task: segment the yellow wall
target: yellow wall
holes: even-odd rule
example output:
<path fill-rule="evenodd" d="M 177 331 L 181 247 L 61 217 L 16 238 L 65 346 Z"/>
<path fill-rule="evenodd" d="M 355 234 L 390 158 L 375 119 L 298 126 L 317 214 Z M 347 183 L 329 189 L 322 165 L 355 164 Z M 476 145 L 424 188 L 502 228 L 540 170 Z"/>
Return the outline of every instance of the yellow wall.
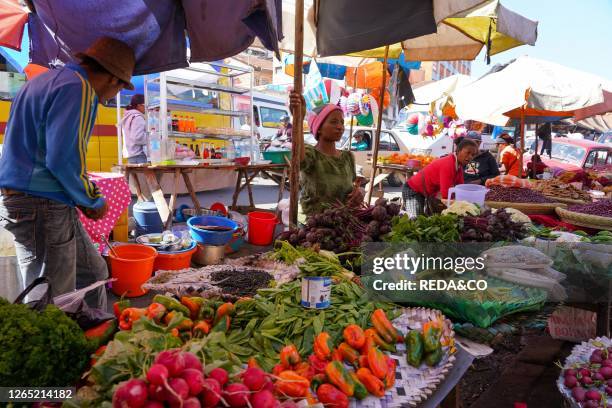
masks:
<path fill-rule="evenodd" d="M 100 105 L 98 109 L 94 128 L 88 145 L 87 156 L 87 169 L 90 171 L 110 171 L 112 166 L 118 162 L 117 141 L 116 118 L 116 108 L 112 107 L 107 107 Z M 225 116 L 198 114 L 177 111 L 175 114 L 193 116 L 196 121 L 196 127 L 230 127 L 230 118 Z M 0 101 L 0 124 L 5 125 L 8 119 L 10 107 L 10 102 L 6 101 Z M 221 146 L 224 142 L 217 140 L 206 140 L 198 140 L 197 143 L 212 143 L 216 146 Z M 185 143 L 189 145 L 194 142 L 190 139 L 176 139 L 180 143 Z M 0 143 L 2 143 L 4 136 L 4 125 L 0 134 Z"/>

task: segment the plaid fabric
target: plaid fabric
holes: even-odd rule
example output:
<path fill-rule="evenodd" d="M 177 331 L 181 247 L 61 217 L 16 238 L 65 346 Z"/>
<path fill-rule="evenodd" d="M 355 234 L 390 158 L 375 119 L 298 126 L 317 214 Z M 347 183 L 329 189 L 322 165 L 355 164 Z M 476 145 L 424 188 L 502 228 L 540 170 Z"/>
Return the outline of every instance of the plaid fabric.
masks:
<path fill-rule="evenodd" d="M 526 179 L 522 179 L 512 175 L 501 175 L 494 178 L 487 180 L 485 184 L 488 187 L 495 185 L 498 185 L 506 187 L 510 187 L 529 188 L 531 187 L 531 182 Z"/>
<path fill-rule="evenodd" d="M 410 188 L 408 184 L 404 184 L 402 195 L 404 203 L 404 210 L 406 211 L 410 218 L 415 218 L 420 215 L 424 214 L 425 201 L 425 197 L 421 194 L 417 192 Z"/>

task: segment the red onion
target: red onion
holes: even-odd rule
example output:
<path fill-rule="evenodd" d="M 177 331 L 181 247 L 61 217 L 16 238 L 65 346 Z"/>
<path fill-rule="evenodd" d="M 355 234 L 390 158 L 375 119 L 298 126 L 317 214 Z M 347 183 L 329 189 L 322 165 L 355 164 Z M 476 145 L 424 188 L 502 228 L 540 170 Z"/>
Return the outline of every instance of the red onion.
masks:
<path fill-rule="evenodd" d="M 603 200 L 592 203 L 571 206 L 567 209 L 570 211 L 599 216 L 606 217 L 612 217 L 612 200 L 606 199 L 608 200 Z"/>
<path fill-rule="evenodd" d="M 544 196 L 539 192 L 526 188 L 496 186 L 491 186 L 489 191 L 486 195 L 486 201 L 508 202 L 529 203 L 550 203 L 555 201 Z"/>

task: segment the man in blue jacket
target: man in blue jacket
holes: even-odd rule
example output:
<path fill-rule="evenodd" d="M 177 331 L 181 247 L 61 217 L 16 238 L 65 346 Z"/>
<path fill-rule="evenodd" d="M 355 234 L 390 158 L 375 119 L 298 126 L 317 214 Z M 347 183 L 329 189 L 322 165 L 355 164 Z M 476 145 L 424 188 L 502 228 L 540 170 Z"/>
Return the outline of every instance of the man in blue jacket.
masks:
<path fill-rule="evenodd" d="M 95 184 L 89 180 L 86 168 L 87 145 L 94 125 L 98 103 L 111 99 L 123 88 L 134 89 L 130 82 L 135 63 L 134 51 L 120 40 L 104 37 L 95 41 L 87 51 L 76 55 L 80 62 L 46 72 L 27 82 L 14 99 L 9 116 L 0 163 L 0 224 L 14 234 L 19 265 L 26 286 L 39 276 L 47 276 L 50 281 L 53 297 L 107 278 L 108 272 L 105 262 L 96 250 L 80 222 L 75 207 L 79 207 L 88 218 L 101 219 L 107 211 L 107 203 Z M 86 298 L 91 307 L 106 308 L 106 295 L 103 287 Z"/>

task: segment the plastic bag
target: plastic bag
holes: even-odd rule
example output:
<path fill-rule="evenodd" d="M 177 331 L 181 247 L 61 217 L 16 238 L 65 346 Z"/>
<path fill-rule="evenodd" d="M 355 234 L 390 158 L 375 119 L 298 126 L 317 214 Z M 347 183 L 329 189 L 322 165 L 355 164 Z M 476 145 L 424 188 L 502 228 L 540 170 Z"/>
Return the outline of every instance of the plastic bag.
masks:
<path fill-rule="evenodd" d="M 567 298 L 567 294 L 564 288 L 554 279 L 536 272 L 515 268 L 506 267 L 502 268 L 492 268 L 490 267 L 486 270 L 489 275 L 494 276 L 506 281 L 511 282 L 530 287 L 540 288 L 546 290 L 548 293 L 548 300 L 558 302 L 563 301 Z"/>
<path fill-rule="evenodd" d="M 493 268 L 509 268 L 532 269 L 538 269 L 545 268 L 552 265 L 553 261 L 550 257 L 537 249 L 532 247 L 516 245 L 497 247 L 491 248 L 483 252 L 482 255 L 485 259 L 485 266 Z"/>

